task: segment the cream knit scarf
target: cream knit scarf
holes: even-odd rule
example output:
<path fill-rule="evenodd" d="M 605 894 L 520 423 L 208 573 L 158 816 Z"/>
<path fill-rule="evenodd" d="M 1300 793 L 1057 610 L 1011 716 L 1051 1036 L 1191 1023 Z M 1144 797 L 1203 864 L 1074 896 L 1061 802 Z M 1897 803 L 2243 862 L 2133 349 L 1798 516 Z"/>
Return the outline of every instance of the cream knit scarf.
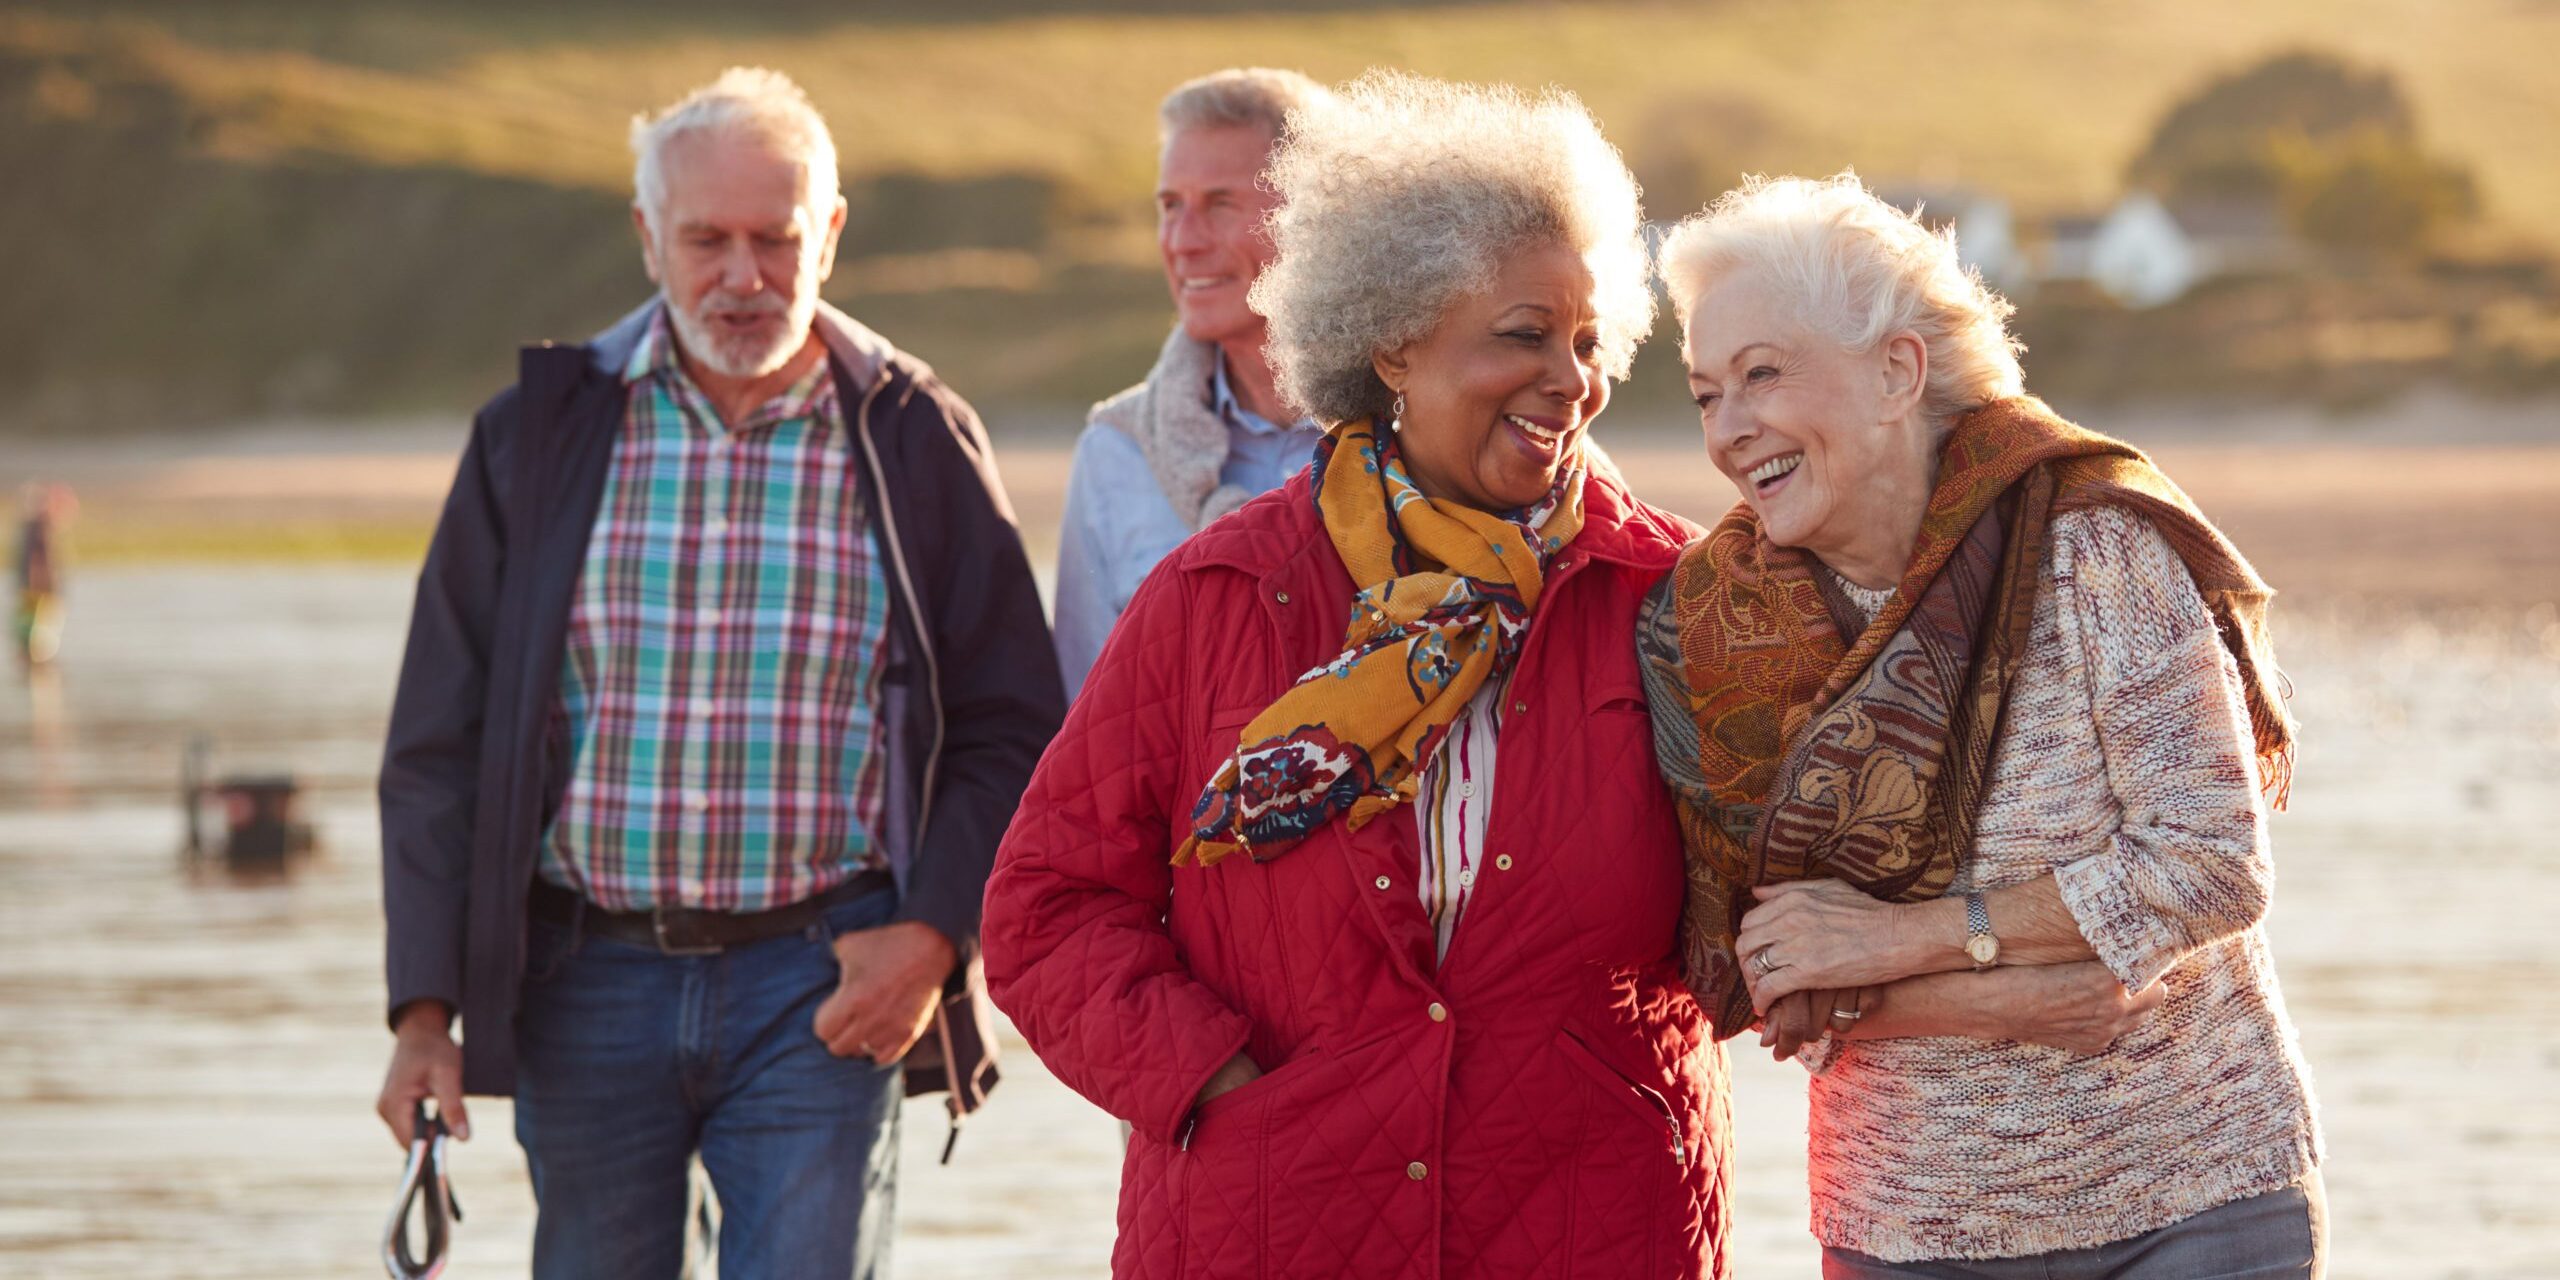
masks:
<path fill-rule="evenodd" d="M 1088 421 L 1112 427 L 1137 442 L 1157 483 L 1176 513 L 1195 531 L 1246 502 L 1254 494 L 1218 479 L 1229 450 L 1229 429 L 1208 398 L 1220 357 L 1216 345 L 1192 340 L 1177 325 L 1170 334 L 1155 365 L 1144 382 L 1092 407 Z"/>

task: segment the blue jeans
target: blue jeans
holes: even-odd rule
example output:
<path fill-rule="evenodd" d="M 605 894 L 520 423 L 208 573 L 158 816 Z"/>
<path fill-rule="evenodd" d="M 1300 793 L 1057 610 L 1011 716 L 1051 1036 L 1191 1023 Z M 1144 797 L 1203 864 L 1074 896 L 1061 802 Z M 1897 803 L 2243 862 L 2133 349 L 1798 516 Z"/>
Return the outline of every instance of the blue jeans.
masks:
<path fill-rule="evenodd" d="M 1890 1263 L 1845 1249 L 1825 1248 L 1822 1267 L 1823 1280 L 2277 1280 L 2318 1280 L 2324 1274 L 2327 1236 L 2325 1194 L 2319 1172 L 2314 1168 L 2296 1185 L 2208 1209 L 2153 1232 L 2095 1247 L 2017 1258 Z"/>
<path fill-rule="evenodd" d="M 698 1153 L 721 1209 L 719 1274 L 726 1279 L 884 1276 L 892 1220 L 902 1071 L 831 1055 L 811 1030 L 814 1012 L 839 983 L 832 937 L 888 922 L 895 902 L 886 891 L 837 905 L 806 931 L 705 956 L 675 956 L 534 921 L 519 1022 L 516 1125 L 537 1197 L 533 1274 L 539 1280 L 677 1278 L 683 1270 L 690 1162 Z"/>

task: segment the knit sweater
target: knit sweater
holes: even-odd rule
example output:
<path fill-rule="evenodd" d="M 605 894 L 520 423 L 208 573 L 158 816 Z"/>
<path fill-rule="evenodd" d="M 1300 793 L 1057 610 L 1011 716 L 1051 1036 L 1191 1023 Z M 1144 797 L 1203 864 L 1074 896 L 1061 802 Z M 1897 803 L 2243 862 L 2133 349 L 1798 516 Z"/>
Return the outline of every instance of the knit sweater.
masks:
<path fill-rule="evenodd" d="M 2165 1003 L 2107 1052 L 2086 1056 L 2036 1045 L 1940 1037 L 1852 1042 L 1840 1047 L 1811 1080 L 1810 1135 L 1814 1233 L 1822 1243 L 1892 1260 L 2010 1257 L 2093 1246 L 2152 1231 L 2209 1208 L 2295 1183 L 2321 1156 L 2309 1076 L 2282 1001 L 2262 926 L 2274 874 L 2239 674 L 2182 562 L 2147 522 L 2117 509 L 2058 516 L 2030 636 L 1993 758 L 1974 848 L 1952 891 L 1989 890 L 2053 873 L 2083 936 L 2129 990 L 2165 981 Z"/>

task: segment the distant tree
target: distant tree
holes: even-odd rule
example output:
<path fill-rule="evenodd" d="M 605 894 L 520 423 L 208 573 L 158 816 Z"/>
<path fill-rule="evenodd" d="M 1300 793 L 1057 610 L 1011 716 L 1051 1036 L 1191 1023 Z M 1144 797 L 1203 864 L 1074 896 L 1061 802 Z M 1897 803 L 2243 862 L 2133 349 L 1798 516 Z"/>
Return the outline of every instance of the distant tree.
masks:
<path fill-rule="evenodd" d="M 2263 199 L 2281 206 L 2296 233 L 2312 241 L 2364 251 L 2403 251 L 2419 247 L 2444 226 L 2477 214 L 2477 187 L 2466 169 L 2428 154 L 2418 138 L 2413 108 L 2390 73 L 2316 50 L 2283 52 L 2206 84 L 2170 109 L 2128 168 L 2128 181 L 2173 201 Z"/>
<path fill-rule="evenodd" d="M 2425 155 L 2406 139 L 2368 132 L 2327 148 L 2295 150 L 2286 157 L 2285 210 L 2296 231 L 2312 241 L 2344 248 L 2387 253 L 2422 247 L 2438 230 L 2475 216 L 2480 208 L 2473 176 L 2458 166 Z"/>
<path fill-rule="evenodd" d="M 2130 168 L 2128 181 L 2174 198 L 2278 195 L 2283 173 L 2270 148 L 2284 140 L 2317 147 L 2371 132 L 2405 138 L 2414 136 L 2414 119 L 2409 105 L 2387 72 L 2357 67 L 2331 54 L 2306 50 L 2282 53 L 2212 81 L 2169 109 Z"/>

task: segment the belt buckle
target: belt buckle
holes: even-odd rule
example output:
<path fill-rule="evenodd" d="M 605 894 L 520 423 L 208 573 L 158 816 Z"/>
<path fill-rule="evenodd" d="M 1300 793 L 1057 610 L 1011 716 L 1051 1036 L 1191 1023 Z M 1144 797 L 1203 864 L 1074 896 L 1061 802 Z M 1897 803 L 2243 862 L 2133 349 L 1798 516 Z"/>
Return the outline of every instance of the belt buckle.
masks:
<path fill-rule="evenodd" d="M 650 917 L 653 937 L 656 947 L 664 954 L 672 956 L 706 956 L 720 954 L 724 948 L 715 943 L 680 946 L 670 942 L 668 931 L 668 908 L 663 905 L 651 908 Z"/>

